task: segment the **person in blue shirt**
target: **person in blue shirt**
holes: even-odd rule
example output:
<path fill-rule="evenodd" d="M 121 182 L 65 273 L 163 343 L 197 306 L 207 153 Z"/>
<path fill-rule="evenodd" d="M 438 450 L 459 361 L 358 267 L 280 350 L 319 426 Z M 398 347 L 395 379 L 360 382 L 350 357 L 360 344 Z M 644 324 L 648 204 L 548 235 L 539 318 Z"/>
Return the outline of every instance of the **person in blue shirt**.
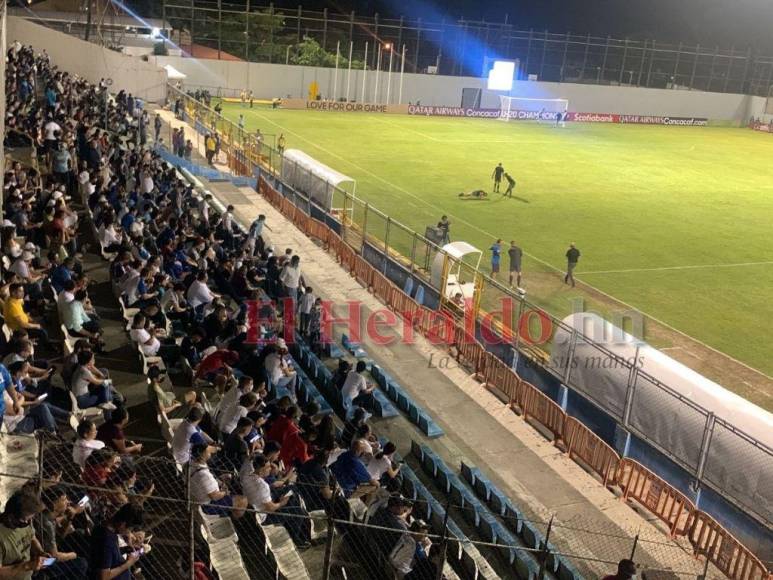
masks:
<path fill-rule="evenodd" d="M 139 550 L 129 553 L 125 559 L 122 553 L 119 542 L 119 536 L 126 537 L 131 533 L 139 530 L 143 524 L 143 516 L 142 509 L 134 503 L 130 502 L 123 505 L 108 522 L 95 528 L 92 534 L 90 545 L 90 562 L 89 580 L 95 580 L 105 578 L 111 578 L 115 580 L 128 580 L 132 578 L 131 569 L 141 557 Z"/>
<path fill-rule="evenodd" d="M 53 86 L 49 85 L 46 90 L 45 95 L 48 105 L 51 109 L 55 108 L 57 96 Z"/>
<path fill-rule="evenodd" d="M 491 246 L 490 251 L 492 252 L 491 263 L 491 278 L 496 279 L 498 272 L 499 274 L 502 244 L 502 240 L 499 239 Z"/>
<path fill-rule="evenodd" d="M 17 408 L 17 413 L 19 410 L 17 400 L 16 391 L 14 386 L 14 382 L 6 366 L 0 363 L 0 421 L 1 423 L 6 409 L 5 397 L 2 395 L 7 390 L 11 400 L 14 401 L 14 404 Z"/>
<path fill-rule="evenodd" d="M 358 498 L 374 492 L 379 487 L 379 483 L 370 476 L 361 458 L 367 450 L 367 443 L 360 439 L 355 439 L 352 443 L 350 450 L 343 453 L 331 466 L 331 470 L 344 493 L 347 498 Z"/>
<path fill-rule="evenodd" d="M 50 280 L 51 284 L 57 293 L 61 293 L 64 289 L 65 282 L 72 280 L 74 265 L 75 263 L 73 258 L 67 256 L 61 264 L 55 267 L 50 276 Z"/>

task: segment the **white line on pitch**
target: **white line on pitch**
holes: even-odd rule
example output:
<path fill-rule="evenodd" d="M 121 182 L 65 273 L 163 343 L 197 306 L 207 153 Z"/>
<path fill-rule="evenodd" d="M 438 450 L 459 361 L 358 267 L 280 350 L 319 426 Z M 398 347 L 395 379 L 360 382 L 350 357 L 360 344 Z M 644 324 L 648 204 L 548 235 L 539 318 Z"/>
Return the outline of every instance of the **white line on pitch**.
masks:
<path fill-rule="evenodd" d="M 597 274 L 610 274 L 625 273 L 648 272 L 682 270 L 695 269 L 745 267 L 761 265 L 772 265 L 773 261 L 762 261 L 760 262 L 732 263 L 730 264 L 716 264 L 694 265 L 678 266 L 651 268 L 630 269 L 618 270 L 595 271 L 583 272 L 582 275 Z"/>

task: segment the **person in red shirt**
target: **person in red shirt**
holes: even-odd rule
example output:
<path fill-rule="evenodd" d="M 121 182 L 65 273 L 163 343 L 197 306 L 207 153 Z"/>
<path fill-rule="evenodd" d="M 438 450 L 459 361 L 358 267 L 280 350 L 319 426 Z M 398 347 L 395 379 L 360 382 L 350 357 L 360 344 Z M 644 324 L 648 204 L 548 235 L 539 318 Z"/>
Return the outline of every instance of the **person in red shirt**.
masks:
<path fill-rule="evenodd" d="M 315 427 L 311 426 L 308 430 L 302 431 L 292 431 L 288 433 L 283 442 L 280 452 L 280 457 L 285 466 L 290 466 L 299 467 L 306 462 L 311 459 L 310 447 L 316 439 L 317 432 Z"/>
<path fill-rule="evenodd" d="M 636 565 L 631 559 L 623 559 L 619 561 L 616 575 L 608 575 L 601 580 L 630 580 L 636 577 Z"/>
<path fill-rule="evenodd" d="M 275 441 L 283 446 L 286 437 L 291 433 L 300 431 L 297 422 L 300 412 L 297 406 L 292 405 L 286 409 L 284 413 L 274 420 L 266 434 L 266 440 L 271 441 Z"/>
<path fill-rule="evenodd" d="M 208 375 L 215 374 L 221 370 L 228 370 L 239 361 L 239 356 L 237 352 L 223 349 L 216 351 L 204 358 L 199 364 L 196 369 L 195 378 L 202 378 Z"/>

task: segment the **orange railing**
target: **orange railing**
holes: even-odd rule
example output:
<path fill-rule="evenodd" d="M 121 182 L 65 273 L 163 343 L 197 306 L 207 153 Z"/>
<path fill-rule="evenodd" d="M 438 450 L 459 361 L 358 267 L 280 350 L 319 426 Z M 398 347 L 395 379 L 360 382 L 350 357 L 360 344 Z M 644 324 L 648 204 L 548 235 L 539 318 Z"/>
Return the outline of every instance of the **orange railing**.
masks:
<path fill-rule="evenodd" d="M 728 577 L 734 580 L 766 580 L 769 576 L 766 568 L 761 561 L 709 515 L 702 512 L 696 511 L 688 537 L 696 555 L 701 555 L 705 557 Z"/>
<path fill-rule="evenodd" d="M 553 435 L 555 444 L 561 443 L 564 435 L 564 425 L 566 418 L 566 414 L 561 407 L 541 391 L 535 387 L 523 381 L 524 389 L 524 396 L 523 415 L 524 419 L 532 419 L 540 424 L 550 431 Z"/>
<path fill-rule="evenodd" d="M 567 417 L 564 426 L 564 439 L 567 446 L 567 452 L 572 459 L 578 458 L 594 472 L 600 476 L 605 486 L 614 481 L 620 461 L 620 456 L 598 436 L 574 417 Z"/>
<path fill-rule="evenodd" d="M 647 468 L 632 459 L 626 458 L 620 461 L 616 478 L 617 483 L 623 491 L 622 499 L 626 500 L 631 499 L 640 504 L 666 524 L 672 537 L 686 534 L 689 529 L 696 509 L 693 503 L 684 495 Z"/>
<path fill-rule="evenodd" d="M 552 433 L 555 443 L 563 443 L 570 457 L 581 462 L 601 477 L 605 485 L 617 484 L 623 491 L 622 498 L 634 500 L 666 524 L 671 536 L 687 535 L 697 555 L 704 556 L 733 580 L 773 580 L 766 568 L 755 556 L 710 516 L 698 510 L 687 497 L 641 464 L 631 459 L 621 459 L 615 451 L 576 418 L 569 417 L 559 405 L 537 388 L 522 379 L 503 361 L 483 348 L 481 344 L 467 333 L 463 320 L 457 321 L 447 314 L 421 306 L 372 266 L 326 224 L 309 217 L 271 186 L 264 178 L 259 178 L 258 191 L 272 204 L 310 236 L 326 243 L 328 252 L 363 285 L 371 288 L 374 294 L 433 343 L 456 347 L 458 356 L 491 387 L 503 393 L 512 408 L 522 408 L 524 419 L 533 419 Z"/>

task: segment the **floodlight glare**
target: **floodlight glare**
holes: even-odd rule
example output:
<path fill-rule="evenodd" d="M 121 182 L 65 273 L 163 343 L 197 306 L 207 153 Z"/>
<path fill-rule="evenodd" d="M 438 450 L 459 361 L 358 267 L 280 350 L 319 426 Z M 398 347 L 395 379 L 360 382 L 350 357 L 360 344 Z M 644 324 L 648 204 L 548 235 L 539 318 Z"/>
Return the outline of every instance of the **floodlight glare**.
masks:
<path fill-rule="evenodd" d="M 153 27 L 151 31 L 151 37 L 153 38 L 157 38 L 159 37 L 161 33 L 160 28 L 156 27 Z"/>
<path fill-rule="evenodd" d="M 515 67 L 515 63 L 511 61 L 495 61 L 493 67 L 489 72 L 487 89 L 491 90 L 502 91 L 509 91 L 512 89 Z"/>
<path fill-rule="evenodd" d="M 387 51 L 392 49 L 392 44 L 390 43 L 385 43 L 383 46 L 384 50 L 388 50 Z"/>

